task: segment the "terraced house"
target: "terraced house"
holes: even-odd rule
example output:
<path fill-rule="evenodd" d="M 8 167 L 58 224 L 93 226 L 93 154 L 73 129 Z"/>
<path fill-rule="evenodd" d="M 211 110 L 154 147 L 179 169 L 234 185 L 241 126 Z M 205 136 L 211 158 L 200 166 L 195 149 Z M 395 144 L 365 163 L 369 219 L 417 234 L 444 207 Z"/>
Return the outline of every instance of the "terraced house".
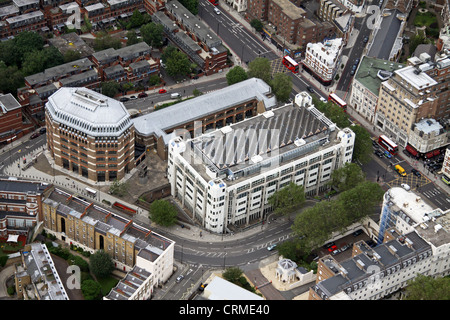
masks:
<path fill-rule="evenodd" d="M 74 244 L 92 253 L 98 250 L 104 250 L 112 257 L 116 268 L 125 271 L 130 271 L 136 266 L 143 269 L 152 274 L 154 285 L 165 282 L 169 278 L 173 271 L 174 245 L 173 241 L 140 226 L 135 223 L 93 203 L 84 200 L 58 189 L 54 189 L 43 202 L 43 226 L 46 231 L 68 244 Z"/>

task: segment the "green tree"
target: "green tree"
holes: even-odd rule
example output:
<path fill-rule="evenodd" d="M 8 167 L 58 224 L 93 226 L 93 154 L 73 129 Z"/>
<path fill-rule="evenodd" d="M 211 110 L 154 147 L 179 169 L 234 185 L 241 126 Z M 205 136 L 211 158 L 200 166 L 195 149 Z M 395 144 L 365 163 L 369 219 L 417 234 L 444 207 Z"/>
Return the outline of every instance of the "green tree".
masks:
<path fill-rule="evenodd" d="M 342 108 L 331 102 L 323 102 L 318 99 L 314 94 L 312 98 L 314 106 L 333 122 L 340 128 L 349 127 L 350 124 L 347 113 L 344 112 L 343 108 Z"/>
<path fill-rule="evenodd" d="M 197 97 L 203 94 L 203 93 L 196 88 L 193 90 L 193 93 L 194 97 Z"/>
<path fill-rule="evenodd" d="M 150 22 L 150 23 L 143 25 L 140 29 L 141 34 L 144 41 L 150 46 L 157 48 L 161 48 L 163 45 L 163 27 L 161 24 L 153 23 L 155 22 Z"/>
<path fill-rule="evenodd" d="M 125 195 L 128 191 L 129 186 L 127 182 L 120 182 L 120 181 L 116 179 L 110 186 L 110 188 L 109 190 L 111 194 L 120 196 L 121 197 Z"/>
<path fill-rule="evenodd" d="M 224 279 L 235 284 L 238 284 L 240 279 L 243 275 L 243 271 L 238 267 L 228 267 L 222 275 Z"/>
<path fill-rule="evenodd" d="M 249 78 L 251 78 L 255 77 L 261 79 L 268 84 L 270 84 L 271 78 L 271 66 L 270 61 L 266 58 L 257 57 L 253 61 L 249 63 L 249 69 L 248 74 Z"/>
<path fill-rule="evenodd" d="M 161 82 L 161 78 L 157 74 L 153 74 L 149 76 L 148 84 L 149 86 L 153 86 L 157 85 Z"/>
<path fill-rule="evenodd" d="M 405 300 L 450 300 L 450 279 L 448 276 L 444 277 L 440 277 L 435 279 L 432 277 L 419 274 L 413 280 L 408 282 L 408 285 L 405 289 Z"/>
<path fill-rule="evenodd" d="M 21 62 L 25 55 L 25 54 L 34 51 L 41 51 L 44 47 L 44 39 L 38 33 L 29 31 L 25 31 L 18 34 L 14 39 L 14 54 Z M 20 68 L 21 64 L 20 63 L 16 65 Z"/>
<path fill-rule="evenodd" d="M 176 223 L 178 213 L 176 208 L 169 201 L 165 200 L 155 200 L 150 206 L 149 215 L 150 219 L 159 225 L 164 226 L 170 226 Z"/>
<path fill-rule="evenodd" d="M 360 220 L 372 214 L 373 214 L 375 205 L 379 204 L 382 200 L 385 191 L 376 183 L 369 181 L 364 181 L 353 188 L 341 193 L 337 200 L 340 205 L 343 209 L 341 217 L 343 221 L 347 221 L 348 225 L 352 223 Z"/>
<path fill-rule="evenodd" d="M 228 85 L 232 85 L 248 79 L 248 76 L 246 72 L 243 68 L 239 66 L 234 66 L 236 67 L 231 68 L 227 74 L 226 77 Z"/>
<path fill-rule="evenodd" d="M 289 100 L 289 96 L 292 90 L 292 78 L 288 75 L 285 73 L 277 73 L 273 78 L 271 85 L 272 91 L 275 95 L 278 101 L 282 102 L 286 102 Z"/>
<path fill-rule="evenodd" d="M 198 10 L 199 2 L 198 0 L 180 0 L 179 2 L 188 10 L 194 15 L 196 15 L 198 14 Z"/>
<path fill-rule="evenodd" d="M 145 21 L 144 15 L 140 13 L 141 12 L 137 9 L 136 8 L 133 12 L 132 16 L 130 17 L 129 22 L 127 26 L 127 29 L 130 29 L 140 27 Z"/>
<path fill-rule="evenodd" d="M 263 25 L 261 21 L 257 19 L 254 19 L 250 21 L 250 25 L 254 28 L 255 28 L 255 30 L 259 32 L 263 31 Z"/>
<path fill-rule="evenodd" d="M 93 280 L 83 280 L 81 284 L 81 288 L 83 296 L 84 296 L 85 300 L 101 300 L 102 296 L 101 287 L 100 283 L 97 282 Z"/>
<path fill-rule="evenodd" d="M 89 265 L 90 269 L 95 276 L 99 278 L 104 278 L 110 275 L 114 268 L 114 264 L 110 255 L 103 250 L 99 250 L 93 254 L 89 257 Z"/>
<path fill-rule="evenodd" d="M 15 66 L 6 66 L 4 62 L 0 60 L 0 92 L 5 94 L 10 93 L 16 96 L 17 94 L 17 89 L 24 86 L 24 77 L 21 71 Z"/>
<path fill-rule="evenodd" d="M 53 47 L 48 47 L 41 50 L 36 50 L 31 52 L 27 52 L 24 57 L 22 68 L 24 75 L 30 75 L 38 73 L 43 71 L 48 68 L 64 63 L 64 59 L 63 55 L 59 52 L 57 48 Z"/>
<path fill-rule="evenodd" d="M 119 89 L 120 87 L 119 83 L 118 83 L 114 81 L 110 81 L 108 82 L 103 82 L 101 86 L 102 94 L 112 98 L 113 97 L 117 94 L 119 93 Z"/>
<path fill-rule="evenodd" d="M 362 164 L 368 163 L 371 159 L 370 155 L 373 151 L 371 135 L 365 128 L 359 125 L 354 125 L 349 128 L 355 133 L 355 141 L 353 153 L 352 158 L 358 161 Z"/>
<path fill-rule="evenodd" d="M 191 65 L 190 61 L 186 55 L 182 52 L 172 46 L 168 46 L 164 51 L 161 57 L 163 61 L 166 65 L 166 70 L 170 77 L 174 77 L 185 76 L 191 72 Z"/>
<path fill-rule="evenodd" d="M 121 43 L 120 39 L 116 38 L 102 32 L 97 35 L 97 36 L 94 41 L 94 45 L 93 46 L 95 51 L 99 51 L 104 50 L 110 48 L 118 49 L 122 47 L 122 43 Z"/>
<path fill-rule="evenodd" d="M 141 41 L 138 37 L 135 31 L 136 30 L 130 30 L 129 32 L 128 30 L 126 37 L 127 35 L 127 46 L 130 46 L 139 43 Z"/>
<path fill-rule="evenodd" d="M 297 210 L 305 203 L 306 199 L 303 186 L 296 185 L 296 184 L 292 182 L 285 187 L 278 190 L 272 195 L 269 197 L 268 202 L 273 207 L 276 214 L 283 215 L 288 215 L 293 212 Z"/>
<path fill-rule="evenodd" d="M 341 192 L 351 189 L 355 187 L 359 184 L 365 181 L 365 174 L 357 164 L 353 163 L 347 163 L 342 167 L 333 171 L 331 175 L 331 180 L 328 184 L 335 187 Z"/>
<path fill-rule="evenodd" d="M 75 50 L 68 50 L 64 55 L 64 61 L 65 63 L 77 60 L 81 58 L 81 53 L 79 51 Z"/>

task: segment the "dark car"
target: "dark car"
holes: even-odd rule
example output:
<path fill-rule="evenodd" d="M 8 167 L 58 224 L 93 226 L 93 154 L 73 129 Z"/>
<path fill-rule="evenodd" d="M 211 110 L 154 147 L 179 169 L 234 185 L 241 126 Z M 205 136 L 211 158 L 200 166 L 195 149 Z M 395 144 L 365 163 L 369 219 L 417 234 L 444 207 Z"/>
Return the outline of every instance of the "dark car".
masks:
<path fill-rule="evenodd" d="M 335 243 L 334 242 L 330 242 L 326 244 L 322 247 L 325 249 L 327 249 L 335 245 Z"/>
<path fill-rule="evenodd" d="M 45 128 L 41 128 L 39 132 L 41 134 L 45 134 L 46 132 L 46 128 L 44 127 Z"/>
<path fill-rule="evenodd" d="M 36 132 L 37 133 L 33 133 L 30 137 L 30 139 L 34 139 L 38 137 L 39 137 L 40 134 Z"/>
<path fill-rule="evenodd" d="M 384 153 L 379 150 L 375 150 L 374 153 L 376 155 L 381 158 L 385 157 L 384 156 Z"/>
<path fill-rule="evenodd" d="M 356 230 L 354 233 L 353 231 L 353 236 L 356 237 L 364 232 L 361 230 L 363 229 L 360 229 Z"/>
<path fill-rule="evenodd" d="M 364 43 L 367 43 L 369 39 L 368 36 L 365 36 L 363 40 Z"/>
<path fill-rule="evenodd" d="M 421 173 L 417 170 L 416 169 L 412 169 L 411 172 L 418 177 L 421 177 Z"/>
<path fill-rule="evenodd" d="M 144 93 L 146 92 L 141 92 L 138 96 L 138 98 L 143 98 L 148 97 L 148 94 Z"/>
<path fill-rule="evenodd" d="M 123 97 L 118 100 L 121 102 L 126 102 L 130 100 L 130 99 L 126 97 Z"/>
<path fill-rule="evenodd" d="M 371 247 L 375 247 L 377 245 L 375 241 L 374 243 L 374 241 L 370 239 L 371 240 L 368 240 L 364 241 Z"/>
<path fill-rule="evenodd" d="M 357 60 L 356 58 L 354 65 L 358 65 L 360 61 L 359 57 Z"/>
<path fill-rule="evenodd" d="M 357 65 L 355 64 L 353 65 L 352 66 L 352 71 L 355 71 L 357 69 Z"/>
<path fill-rule="evenodd" d="M 311 86 L 307 86 L 307 90 L 312 93 L 314 93 L 314 91 L 312 87 Z"/>

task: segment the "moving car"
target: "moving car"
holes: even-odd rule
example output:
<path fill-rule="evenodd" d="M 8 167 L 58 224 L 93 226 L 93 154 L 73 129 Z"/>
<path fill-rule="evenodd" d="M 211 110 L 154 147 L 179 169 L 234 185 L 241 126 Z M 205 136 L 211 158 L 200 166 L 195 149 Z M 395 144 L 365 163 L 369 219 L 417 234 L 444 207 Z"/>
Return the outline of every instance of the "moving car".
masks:
<path fill-rule="evenodd" d="M 34 133 L 30 136 L 30 139 L 34 139 L 40 136 L 40 134 L 36 132 Z"/>
<path fill-rule="evenodd" d="M 307 90 L 312 93 L 314 93 L 314 91 L 312 87 L 311 86 L 307 86 Z"/>
<path fill-rule="evenodd" d="M 367 43 L 369 39 L 368 36 L 365 36 L 363 40 L 364 43 Z"/>
<path fill-rule="evenodd" d="M 383 158 L 384 157 L 384 153 L 379 150 L 375 150 L 374 152 L 378 157 Z"/>
<path fill-rule="evenodd" d="M 392 157 L 392 155 L 387 151 L 385 151 L 384 154 L 385 157 L 389 159 L 393 158 Z"/>
<path fill-rule="evenodd" d="M 406 172 L 403 167 L 402 167 L 399 165 L 395 165 L 395 167 L 394 168 L 397 173 L 402 176 L 406 176 Z"/>
<path fill-rule="evenodd" d="M 403 184 L 405 183 L 401 184 L 401 187 L 405 189 L 407 191 L 411 190 L 410 189 L 410 186 L 407 184 Z"/>
<path fill-rule="evenodd" d="M 184 275 L 181 275 L 177 277 L 176 280 L 177 283 L 181 282 L 184 278 Z"/>
<path fill-rule="evenodd" d="M 149 95 L 144 92 L 143 92 L 139 94 L 138 97 L 138 98 L 142 98 L 149 97 L 147 96 Z"/>
<path fill-rule="evenodd" d="M 173 99 L 181 98 L 181 95 L 178 93 L 172 93 L 170 97 Z"/>
<path fill-rule="evenodd" d="M 421 173 L 417 170 L 413 168 L 411 171 L 412 173 L 418 177 L 421 177 Z"/>
<path fill-rule="evenodd" d="M 216 7 L 214 7 L 214 10 L 217 15 L 219 15 L 221 13 L 220 10 Z"/>
<path fill-rule="evenodd" d="M 269 250 L 267 251 L 271 251 L 276 248 L 277 245 L 275 244 L 270 245 L 267 249 Z"/>

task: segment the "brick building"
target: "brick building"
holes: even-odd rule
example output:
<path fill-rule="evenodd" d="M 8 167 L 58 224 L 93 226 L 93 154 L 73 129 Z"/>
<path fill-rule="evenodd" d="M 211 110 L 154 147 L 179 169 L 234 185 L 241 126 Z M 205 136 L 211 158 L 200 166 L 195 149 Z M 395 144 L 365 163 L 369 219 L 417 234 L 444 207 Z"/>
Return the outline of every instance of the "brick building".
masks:
<path fill-rule="evenodd" d="M 73 88 L 63 87 L 51 96 L 46 104 L 45 112 L 47 131 L 47 147 L 55 161 L 55 164 L 71 172 L 94 181 L 109 181 L 120 180 L 135 167 L 134 148 L 134 126 L 127 111 L 121 102 L 105 96 L 86 88 Z"/>

